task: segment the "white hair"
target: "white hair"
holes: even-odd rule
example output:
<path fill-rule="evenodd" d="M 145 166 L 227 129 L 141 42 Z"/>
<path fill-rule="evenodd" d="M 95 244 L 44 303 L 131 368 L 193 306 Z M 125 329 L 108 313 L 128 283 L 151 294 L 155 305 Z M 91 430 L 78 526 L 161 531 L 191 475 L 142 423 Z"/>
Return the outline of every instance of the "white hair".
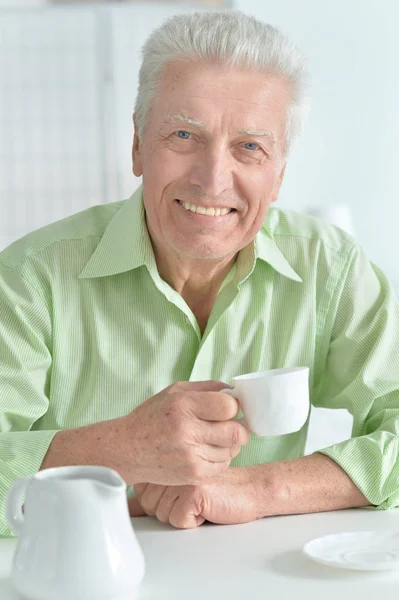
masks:
<path fill-rule="evenodd" d="M 189 61 L 225 65 L 232 68 L 253 70 L 267 75 L 274 74 L 282 77 L 287 81 L 290 91 L 290 102 L 288 107 L 285 134 L 285 150 L 287 154 L 301 134 L 309 108 L 309 100 L 308 96 L 309 80 L 305 58 L 293 42 L 277 29 L 270 25 L 238 11 L 221 11 L 219 12 L 199 12 L 174 16 L 152 32 L 142 49 L 142 63 L 139 75 L 139 85 L 135 108 L 136 121 L 139 137 L 143 136 L 152 99 L 158 91 L 165 66 L 170 63 L 178 61 Z"/>

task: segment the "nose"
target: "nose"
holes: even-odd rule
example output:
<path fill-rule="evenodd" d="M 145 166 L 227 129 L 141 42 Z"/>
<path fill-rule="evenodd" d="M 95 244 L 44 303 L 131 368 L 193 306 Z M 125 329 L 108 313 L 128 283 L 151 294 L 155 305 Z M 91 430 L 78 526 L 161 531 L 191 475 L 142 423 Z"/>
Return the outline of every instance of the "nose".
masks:
<path fill-rule="evenodd" d="M 212 146 L 210 145 L 197 154 L 195 158 L 195 163 L 192 167 L 189 180 L 192 185 L 199 186 L 204 194 L 211 197 L 215 197 L 219 196 L 224 192 L 232 189 L 234 177 L 233 174 L 233 158 L 228 149 L 218 146 Z"/>

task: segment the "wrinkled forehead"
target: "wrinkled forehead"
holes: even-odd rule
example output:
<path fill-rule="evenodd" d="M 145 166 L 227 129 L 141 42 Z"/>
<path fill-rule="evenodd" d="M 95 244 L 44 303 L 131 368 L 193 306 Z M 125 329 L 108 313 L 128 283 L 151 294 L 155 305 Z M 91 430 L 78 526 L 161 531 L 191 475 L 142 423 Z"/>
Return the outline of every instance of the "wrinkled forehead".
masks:
<path fill-rule="evenodd" d="M 271 130 L 278 138 L 285 130 L 286 120 L 290 97 L 289 84 L 280 76 L 253 71 L 233 68 L 215 64 L 180 62 L 169 63 L 164 69 L 159 88 L 151 104 L 151 111 L 159 124 L 167 121 L 178 115 L 194 125 L 205 128 L 212 126 L 212 121 L 219 119 L 231 119 L 238 129 L 260 131 Z"/>

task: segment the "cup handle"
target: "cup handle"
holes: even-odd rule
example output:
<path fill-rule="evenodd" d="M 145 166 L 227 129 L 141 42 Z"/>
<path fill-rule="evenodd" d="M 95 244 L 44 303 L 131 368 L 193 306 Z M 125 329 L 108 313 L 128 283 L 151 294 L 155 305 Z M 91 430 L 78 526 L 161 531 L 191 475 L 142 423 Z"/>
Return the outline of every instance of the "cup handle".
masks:
<path fill-rule="evenodd" d="M 234 389 L 227 388 L 225 389 L 219 390 L 223 393 L 225 393 L 231 396 L 237 400 L 239 401 L 237 397 L 234 392 Z M 232 420 L 236 421 L 243 425 L 246 428 L 250 430 L 250 428 L 247 424 L 244 417 L 240 418 L 236 417 L 235 416 Z"/>
<path fill-rule="evenodd" d="M 15 535 L 20 536 L 23 530 L 24 522 L 25 519 L 22 508 L 22 498 L 28 484 L 33 478 L 33 476 L 28 476 L 16 480 L 10 487 L 7 494 L 5 506 L 5 514 L 7 523 L 10 529 Z"/>

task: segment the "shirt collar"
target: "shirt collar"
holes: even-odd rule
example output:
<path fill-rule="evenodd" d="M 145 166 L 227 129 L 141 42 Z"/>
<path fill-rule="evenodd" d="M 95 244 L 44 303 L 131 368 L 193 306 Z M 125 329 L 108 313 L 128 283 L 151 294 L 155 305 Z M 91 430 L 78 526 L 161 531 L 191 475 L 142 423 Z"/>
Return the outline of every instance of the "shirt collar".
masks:
<path fill-rule="evenodd" d="M 155 259 L 151 242 L 145 222 L 144 208 L 142 196 L 142 185 L 132 196 L 124 203 L 111 220 L 93 254 L 80 274 L 79 278 L 93 278 L 113 275 L 135 269 L 145 264 L 150 270 L 156 269 Z M 263 227 L 257 235 L 254 241 L 240 252 L 237 261 L 237 269 L 236 278 L 240 283 L 250 275 L 254 269 L 257 258 L 267 263 L 279 273 L 295 281 L 301 282 L 302 280 L 289 264 L 270 235 Z"/>
<path fill-rule="evenodd" d="M 282 275 L 297 282 L 302 282 L 301 278 L 291 266 L 271 236 L 267 232 L 263 226 L 257 235 L 254 241 L 254 250 L 255 258 L 258 258 L 267 263 L 278 272 Z"/>
<path fill-rule="evenodd" d="M 93 278 L 113 275 L 135 269 L 143 265 L 152 266 L 155 261 L 151 241 L 145 224 L 144 207 L 142 199 L 142 186 L 131 196 L 116 213 L 108 225 L 94 252 L 79 276 L 81 278 Z"/>

